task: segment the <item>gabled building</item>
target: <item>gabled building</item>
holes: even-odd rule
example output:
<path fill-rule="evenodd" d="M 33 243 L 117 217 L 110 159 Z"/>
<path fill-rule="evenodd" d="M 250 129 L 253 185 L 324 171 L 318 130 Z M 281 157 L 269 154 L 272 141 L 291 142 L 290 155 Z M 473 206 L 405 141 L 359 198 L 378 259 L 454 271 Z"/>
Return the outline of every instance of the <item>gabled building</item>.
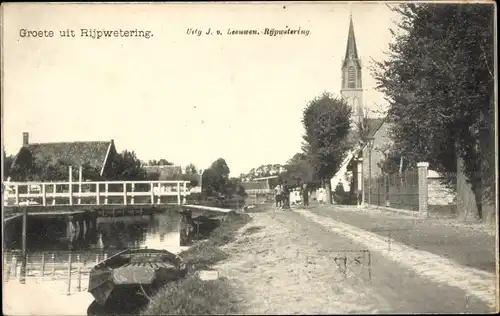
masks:
<path fill-rule="evenodd" d="M 345 191 L 350 191 L 352 186 L 356 186 L 357 172 L 357 163 L 355 163 L 363 150 L 364 144 L 362 144 L 361 136 L 358 131 L 358 122 L 364 122 L 365 127 L 365 132 L 368 137 L 376 137 L 377 133 L 381 128 L 384 123 L 384 118 L 368 118 L 364 117 L 362 69 L 362 65 L 357 48 L 353 21 L 351 16 L 350 18 L 346 49 L 345 55 L 341 65 L 341 75 L 342 79 L 340 95 L 352 108 L 353 112 L 351 123 L 351 129 L 347 139 L 352 145 L 338 171 L 332 178 L 330 182 L 332 191 L 334 191 L 339 183 L 341 183 Z"/>
<path fill-rule="evenodd" d="M 23 164 L 25 164 L 24 157 L 28 156 L 33 159 L 32 163 L 41 166 L 53 164 L 60 162 L 77 169 L 81 166 L 87 166 L 93 168 L 98 171 L 100 177 L 113 177 L 118 157 L 119 157 L 113 140 L 107 141 L 88 141 L 66 142 L 34 143 L 30 143 L 28 133 L 23 133 L 23 141 L 22 146 L 12 162 L 11 170 L 15 169 L 24 168 Z M 33 173 L 32 178 L 39 178 L 42 176 Z M 45 181 L 59 180 L 61 179 L 42 179 Z"/>

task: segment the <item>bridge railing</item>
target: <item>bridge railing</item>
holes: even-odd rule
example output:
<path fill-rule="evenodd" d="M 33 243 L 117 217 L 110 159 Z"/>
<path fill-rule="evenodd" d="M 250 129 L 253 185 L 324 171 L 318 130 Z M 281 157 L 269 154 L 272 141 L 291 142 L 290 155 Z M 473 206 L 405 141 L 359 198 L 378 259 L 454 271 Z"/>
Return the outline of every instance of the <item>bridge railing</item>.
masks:
<path fill-rule="evenodd" d="M 89 181 L 85 182 L 11 182 L 5 183 L 4 194 L 4 206 L 57 205 L 143 205 L 175 203 L 180 204 L 186 203 L 186 198 L 190 193 L 187 187 L 188 181 L 102 181 L 96 182 Z"/>

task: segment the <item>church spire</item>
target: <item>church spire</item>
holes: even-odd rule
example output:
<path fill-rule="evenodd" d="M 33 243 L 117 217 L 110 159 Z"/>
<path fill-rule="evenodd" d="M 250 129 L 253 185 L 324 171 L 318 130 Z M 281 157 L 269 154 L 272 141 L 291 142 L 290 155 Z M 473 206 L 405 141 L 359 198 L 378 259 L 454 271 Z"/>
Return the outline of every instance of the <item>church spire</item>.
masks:
<path fill-rule="evenodd" d="M 344 64 L 348 59 L 351 59 L 358 60 L 358 56 L 356 42 L 352 17 L 352 13 L 350 13 L 350 21 L 348 35 L 346 51 L 344 60 Z"/>

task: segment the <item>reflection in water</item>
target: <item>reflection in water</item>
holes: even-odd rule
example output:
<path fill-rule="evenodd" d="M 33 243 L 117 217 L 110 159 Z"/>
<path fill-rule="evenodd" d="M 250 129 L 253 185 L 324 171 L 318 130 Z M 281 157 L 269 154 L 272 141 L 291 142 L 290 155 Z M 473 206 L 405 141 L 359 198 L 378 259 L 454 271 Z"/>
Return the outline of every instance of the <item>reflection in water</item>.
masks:
<path fill-rule="evenodd" d="M 162 214 L 135 216 L 109 217 L 102 217 L 97 219 L 97 227 L 93 229 L 82 228 L 68 229 L 68 224 L 62 219 L 38 219 L 29 221 L 27 235 L 27 254 L 34 254 L 46 252 L 55 253 L 60 252 L 87 253 L 106 252 L 112 253 L 129 248 L 147 248 L 164 249 L 174 252 L 180 252 L 180 222 L 182 217 L 179 213 L 170 211 Z M 7 250 L 20 250 L 22 243 L 20 233 L 7 243 Z"/>

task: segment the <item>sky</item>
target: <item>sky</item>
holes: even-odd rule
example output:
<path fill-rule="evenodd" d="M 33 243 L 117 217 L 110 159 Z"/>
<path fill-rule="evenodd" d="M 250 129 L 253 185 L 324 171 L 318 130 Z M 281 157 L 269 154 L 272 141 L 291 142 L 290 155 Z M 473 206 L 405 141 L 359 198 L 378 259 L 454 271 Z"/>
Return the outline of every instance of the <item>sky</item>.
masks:
<path fill-rule="evenodd" d="M 374 89 L 376 84 L 369 71 L 370 59 L 383 60 L 391 38 L 390 29 L 397 17 L 384 3 L 313 3 L 191 4 L 187 3 L 167 4 L 3 4 L 3 44 L 2 141 L 8 154 L 16 154 L 22 143 L 22 132 L 29 132 L 30 142 L 101 141 L 113 139 L 118 150 L 132 150 L 143 160 L 164 158 L 180 165 L 193 163 L 200 168 L 206 168 L 218 158 L 225 158 L 233 177 L 264 164 L 283 164 L 301 149 L 303 130 L 301 121 L 302 111 L 310 100 L 324 92 L 340 95 L 341 61 L 345 54 L 350 12 L 353 19 L 358 50 L 363 68 L 364 104 L 369 109 L 382 109 L 386 107 L 383 95 Z M 149 30 L 154 35 L 150 38 L 132 37 L 94 39 L 81 36 L 81 29 L 120 30 Z M 265 28 L 286 29 L 309 30 L 309 35 L 227 35 L 227 30 L 257 29 L 263 34 Z M 22 29 L 54 31 L 54 37 L 21 37 Z M 205 32 L 210 28 L 213 34 L 218 28 L 223 35 L 188 35 L 187 29 L 199 29 Z M 76 37 L 60 37 L 60 30 L 74 29 Z"/>

